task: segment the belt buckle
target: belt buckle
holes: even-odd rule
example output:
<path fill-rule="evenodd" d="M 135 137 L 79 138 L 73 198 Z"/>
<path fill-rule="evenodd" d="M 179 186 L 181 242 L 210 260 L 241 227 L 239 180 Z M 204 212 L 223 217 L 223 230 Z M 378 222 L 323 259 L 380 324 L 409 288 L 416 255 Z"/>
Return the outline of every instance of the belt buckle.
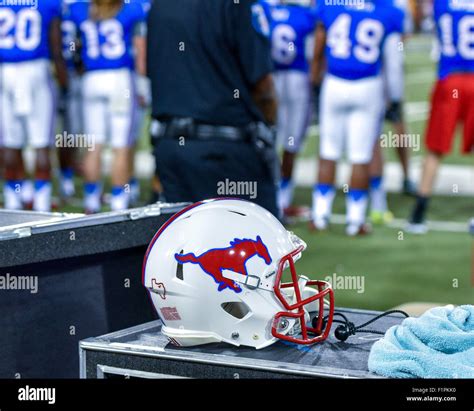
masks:
<path fill-rule="evenodd" d="M 166 128 L 166 124 L 156 119 L 152 119 L 151 123 L 150 124 L 150 135 L 155 138 L 161 138 L 164 136 Z"/>

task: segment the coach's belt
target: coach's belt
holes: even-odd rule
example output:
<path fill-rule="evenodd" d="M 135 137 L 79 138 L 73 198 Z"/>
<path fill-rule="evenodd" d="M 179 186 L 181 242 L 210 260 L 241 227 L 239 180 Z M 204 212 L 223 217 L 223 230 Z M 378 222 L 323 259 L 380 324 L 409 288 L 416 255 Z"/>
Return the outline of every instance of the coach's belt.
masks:
<path fill-rule="evenodd" d="M 185 138 L 203 140 L 218 140 L 241 141 L 249 139 L 248 131 L 244 128 L 229 126 L 219 126 L 196 123 L 193 118 L 174 118 L 166 121 L 161 121 L 156 119 L 152 119 L 150 129 L 150 133 L 153 139 L 174 139 Z"/>

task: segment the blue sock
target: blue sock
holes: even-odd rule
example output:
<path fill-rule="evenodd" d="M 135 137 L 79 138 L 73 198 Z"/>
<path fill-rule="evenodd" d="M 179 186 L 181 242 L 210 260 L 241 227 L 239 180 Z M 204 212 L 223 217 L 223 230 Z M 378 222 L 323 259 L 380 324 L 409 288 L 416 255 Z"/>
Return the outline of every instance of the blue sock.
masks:
<path fill-rule="evenodd" d="M 112 196 L 116 196 L 120 195 L 124 192 L 124 188 L 121 186 L 113 186 L 112 189 Z"/>
<path fill-rule="evenodd" d="M 291 178 L 288 178 L 282 177 L 280 181 L 280 189 L 284 189 L 288 187 L 288 186 L 291 182 Z"/>
<path fill-rule="evenodd" d="M 42 188 L 51 184 L 51 181 L 49 180 L 42 179 L 39 179 L 35 180 L 35 186 L 34 184 L 35 190 L 36 191 L 40 191 Z"/>
<path fill-rule="evenodd" d="M 23 180 L 7 180 L 5 183 L 9 188 L 15 191 L 17 190 L 21 190 L 21 188 L 23 184 Z"/>
<path fill-rule="evenodd" d="M 354 201 L 358 201 L 363 198 L 368 196 L 368 190 L 366 189 L 360 189 L 350 188 L 348 193 L 348 197 L 352 200 Z"/>
<path fill-rule="evenodd" d="M 314 185 L 314 189 L 313 190 L 314 192 L 318 192 L 324 196 L 335 189 L 333 184 L 328 184 L 318 183 Z"/>
<path fill-rule="evenodd" d="M 73 168 L 69 167 L 67 168 L 62 168 L 61 170 L 61 174 L 64 179 L 72 179 L 74 174 Z"/>
<path fill-rule="evenodd" d="M 375 176 L 370 178 L 370 189 L 372 190 L 376 190 L 380 188 L 381 186 L 382 180 L 382 176 Z"/>
<path fill-rule="evenodd" d="M 84 184 L 84 190 L 85 194 L 89 195 L 93 194 L 98 190 L 99 184 L 96 182 L 89 182 Z"/>

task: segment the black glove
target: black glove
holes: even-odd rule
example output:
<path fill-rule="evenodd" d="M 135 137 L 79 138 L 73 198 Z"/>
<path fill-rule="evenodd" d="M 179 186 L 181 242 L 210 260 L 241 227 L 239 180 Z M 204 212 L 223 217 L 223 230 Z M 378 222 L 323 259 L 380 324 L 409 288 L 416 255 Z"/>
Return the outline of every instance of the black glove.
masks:
<path fill-rule="evenodd" d="M 402 103 L 397 101 L 393 102 L 391 102 L 389 107 L 387 109 L 385 115 L 385 119 L 393 123 L 398 123 L 402 121 L 403 119 L 402 107 Z"/>

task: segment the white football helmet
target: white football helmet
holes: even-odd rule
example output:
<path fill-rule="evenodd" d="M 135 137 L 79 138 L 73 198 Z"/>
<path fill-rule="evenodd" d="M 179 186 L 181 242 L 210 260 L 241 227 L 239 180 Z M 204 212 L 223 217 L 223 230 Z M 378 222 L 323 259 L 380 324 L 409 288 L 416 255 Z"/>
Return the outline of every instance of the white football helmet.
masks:
<path fill-rule="evenodd" d="M 333 290 L 328 282 L 310 280 L 304 276 L 296 276 L 295 262 L 306 248 L 306 244 L 298 237 L 285 229 L 281 223 L 270 213 L 256 204 L 238 199 L 216 199 L 196 203 L 175 214 L 157 232 L 149 246 L 144 260 L 142 280 L 163 323 L 162 332 L 175 344 L 181 346 L 191 346 L 217 342 L 225 342 L 236 346 L 245 345 L 258 349 L 266 347 L 280 339 L 302 344 L 311 344 L 322 341 L 327 337 L 331 327 L 334 308 Z M 287 267 L 291 276 L 291 282 L 282 284 L 282 274 Z"/>

